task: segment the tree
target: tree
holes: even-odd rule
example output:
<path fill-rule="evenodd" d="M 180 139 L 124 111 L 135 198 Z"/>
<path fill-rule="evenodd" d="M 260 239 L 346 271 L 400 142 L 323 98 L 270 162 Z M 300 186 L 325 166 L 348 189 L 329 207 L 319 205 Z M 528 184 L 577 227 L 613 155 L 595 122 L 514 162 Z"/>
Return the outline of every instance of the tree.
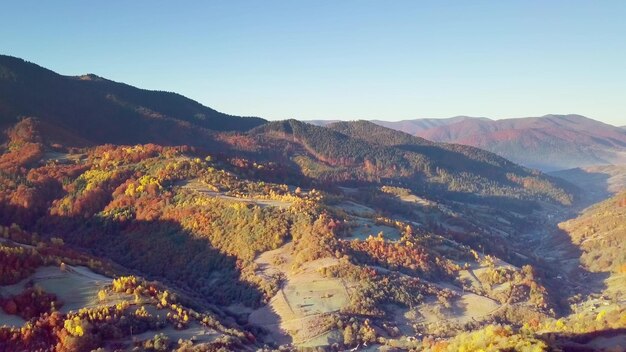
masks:
<path fill-rule="evenodd" d="M 354 331 L 351 325 L 347 325 L 344 330 L 343 333 L 344 343 L 346 346 L 350 346 L 354 344 L 355 342 L 355 336 Z"/>

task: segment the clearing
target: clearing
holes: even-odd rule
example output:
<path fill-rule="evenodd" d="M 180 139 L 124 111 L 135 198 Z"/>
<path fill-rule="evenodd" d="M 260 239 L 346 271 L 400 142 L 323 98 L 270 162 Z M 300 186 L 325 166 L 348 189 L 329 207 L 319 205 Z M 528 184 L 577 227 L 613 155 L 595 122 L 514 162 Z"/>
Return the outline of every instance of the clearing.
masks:
<path fill-rule="evenodd" d="M 227 195 L 223 193 L 214 191 L 207 185 L 197 179 L 191 179 L 193 180 L 182 181 L 179 185 L 184 188 L 209 196 L 231 201 L 240 202 L 256 205 L 262 208 L 267 207 L 276 207 L 282 209 L 286 209 L 290 207 L 292 203 L 287 201 L 265 199 L 257 197 L 245 198 L 241 198 Z"/>
<path fill-rule="evenodd" d="M 412 194 L 408 195 L 406 195 L 398 196 L 400 200 L 405 201 L 403 202 L 414 203 L 420 205 L 424 207 L 434 207 L 438 204 L 434 202 L 425 198 L 420 197 Z"/>
<path fill-rule="evenodd" d="M 6 314 L 1 308 L 0 310 L 0 326 L 20 327 L 24 325 L 26 322 L 24 319 L 19 316 L 15 315 Z"/>
<path fill-rule="evenodd" d="M 50 151 L 49 152 L 45 152 L 43 156 L 43 160 L 48 161 L 56 161 L 60 163 L 66 163 L 70 162 L 77 163 L 86 158 L 86 154 L 74 154 L 58 152 Z"/>
<path fill-rule="evenodd" d="M 65 270 L 55 266 L 47 266 L 38 268 L 32 275 L 16 284 L 5 286 L 0 286 L 0 293 L 4 296 L 19 294 L 31 283 L 42 288 L 46 292 L 55 294 L 64 305 L 58 311 L 65 313 L 72 311 L 76 311 L 82 308 L 92 308 L 112 305 L 122 301 L 130 296 L 123 294 L 114 294 L 110 295 L 103 301 L 98 300 L 98 291 L 111 284 L 112 279 L 95 273 L 86 267 L 65 265 Z"/>
<path fill-rule="evenodd" d="M 421 323 L 436 323 L 445 320 L 452 321 L 463 324 L 475 320 L 479 320 L 484 317 L 488 316 L 500 307 L 499 303 L 487 297 L 471 293 L 463 293 L 460 298 L 454 300 L 450 308 L 445 308 L 436 300 L 432 300 L 419 306 L 416 312 L 420 314 L 416 318 L 416 322 Z"/>
<path fill-rule="evenodd" d="M 365 240 L 371 235 L 376 237 L 379 232 L 383 232 L 383 236 L 386 240 L 395 241 L 399 240 L 401 237 L 400 231 L 397 229 L 389 226 L 383 225 L 378 225 L 373 221 L 369 219 L 360 217 L 354 217 L 350 222 L 355 225 L 352 229 L 351 237 L 347 239 L 356 240 Z"/>
<path fill-rule="evenodd" d="M 293 272 L 289 267 L 291 252 L 291 244 L 287 244 L 281 248 L 261 254 L 255 261 L 259 267 L 258 275 L 267 276 L 280 272 L 284 274 L 286 279 L 282 287 L 268 304 L 252 312 L 249 317 L 249 323 L 269 329 L 271 340 L 279 344 L 292 342 L 296 345 L 310 347 L 327 345 L 337 337 L 326 331 L 320 322 L 324 314 L 337 311 L 349 303 L 349 295 L 343 280 L 324 277 L 317 271 L 321 268 L 336 265 L 339 261 L 334 258 L 323 258 L 305 264 Z"/>
<path fill-rule="evenodd" d="M 337 209 L 338 208 L 348 213 L 359 216 L 364 216 L 366 217 L 375 215 L 375 211 L 371 208 L 361 204 L 356 203 L 352 201 L 343 201 L 337 205 Z"/>

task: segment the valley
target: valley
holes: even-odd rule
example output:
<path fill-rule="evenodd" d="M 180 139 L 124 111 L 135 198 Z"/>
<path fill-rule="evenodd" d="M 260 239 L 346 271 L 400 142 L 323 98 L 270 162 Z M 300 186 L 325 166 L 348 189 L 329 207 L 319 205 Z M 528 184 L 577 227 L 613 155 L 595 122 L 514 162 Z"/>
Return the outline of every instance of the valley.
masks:
<path fill-rule="evenodd" d="M 252 351 L 257 350 L 414 350 L 421 351 L 498 350 L 542 351 L 620 345 L 626 325 L 624 247 L 626 204 L 622 166 L 595 166 L 544 174 L 477 147 L 433 141 L 364 121 L 340 121 L 318 126 L 295 120 L 271 121 L 225 115 L 174 94 L 141 90 L 96 77 L 73 79 L 14 58 L 0 57 L 0 72 L 14 73 L 0 80 L 0 89 L 12 92 L 0 101 L 3 130 L 0 160 L 0 351 L 45 350 L 65 351 L 104 350 Z M 89 122 L 110 123 L 111 130 L 92 129 L 88 122 L 75 123 L 68 96 L 100 106 L 102 115 L 74 106 Z M 25 100 L 50 101 L 27 109 L 15 96 L 20 88 Z M 108 117 L 124 115 L 133 126 L 114 133 L 123 123 Z M 51 83 L 39 90 L 32 88 L 39 81 Z M 59 97 L 52 86 L 68 92 Z"/>

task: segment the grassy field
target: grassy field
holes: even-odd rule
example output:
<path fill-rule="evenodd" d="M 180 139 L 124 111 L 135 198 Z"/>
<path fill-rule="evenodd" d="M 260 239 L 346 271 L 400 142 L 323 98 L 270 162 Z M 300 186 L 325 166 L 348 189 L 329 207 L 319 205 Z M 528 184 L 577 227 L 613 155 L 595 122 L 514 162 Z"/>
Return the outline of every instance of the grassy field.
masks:
<path fill-rule="evenodd" d="M 263 327 L 270 332 L 269 339 L 279 344 L 291 342 L 299 346 L 303 344 L 309 347 L 328 345 L 333 335 L 325 331 L 320 321 L 325 314 L 337 311 L 349 304 L 349 295 L 343 282 L 338 279 L 325 278 L 318 272 L 320 268 L 337 264 L 337 259 L 331 258 L 323 258 L 305 264 L 295 272 L 289 269 L 291 244 L 287 244 L 279 249 L 263 253 L 255 261 L 259 267 L 258 275 L 270 275 L 280 272 L 286 276 L 282 287 L 268 304 L 252 312 L 249 317 L 249 322 L 255 325 Z M 278 262 L 276 258 L 283 258 Z"/>
<path fill-rule="evenodd" d="M 418 204 L 424 207 L 434 207 L 438 204 L 430 200 L 414 195 L 410 194 L 412 195 L 407 195 L 399 196 L 400 199 L 405 202 Z"/>
<path fill-rule="evenodd" d="M 6 314 L 1 308 L 0 311 L 0 326 L 5 326 L 20 327 L 26 323 L 26 321 L 22 318 L 16 315 L 12 315 Z"/>
<path fill-rule="evenodd" d="M 51 151 L 49 152 L 44 153 L 43 159 L 47 161 L 52 160 L 52 161 L 56 161 L 61 163 L 72 162 L 76 163 L 78 162 L 83 158 L 85 158 L 85 154 L 75 154 L 56 152 Z"/>
<path fill-rule="evenodd" d="M 350 201 L 345 201 L 338 204 L 337 207 L 346 212 L 350 214 L 361 216 L 371 216 L 375 214 L 375 212 L 372 208 Z"/>
<path fill-rule="evenodd" d="M 416 322 L 423 323 L 434 323 L 445 320 L 453 321 L 459 323 L 465 323 L 485 317 L 489 315 L 501 306 L 495 301 L 486 297 L 471 293 L 465 293 L 458 299 L 453 302 L 451 308 L 442 308 L 440 304 L 436 301 L 428 302 L 417 308 L 418 315 L 416 317 Z"/>
<path fill-rule="evenodd" d="M 215 197 L 229 201 L 240 202 L 257 205 L 260 207 L 276 207 L 282 209 L 290 208 L 292 202 L 270 199 L 265 199 L 257 197 L 243 198 L 235 197 L 211 190 L 207 185 L 198 180 L 189 180 L 181 183 L 181 187 L 198 192 L 211 197 Z"/>
<path fill-rule="evenodd" d="M 14 285 L 4 286 L 0 287 L 0 294 L 7 295 L 16 295 L 22 292 L 29 283 L 40 287 L 46 292 L 55 294 L 63 304 L 59 311 L 65 313 L 72 311 L 76 311 L 82 308 L 92 308 L 104 306 L 109 306 L 130 298 L 130 296 L 125 294 L 110 294 L 102 302 L 98 298 L 98 291 L 111 284 L 112 279 L 106 277 L 95 273 L 85 267 L 65 265 L 64 271 L 60 267 L 52 266 L 39 267 L 31 276 Z"/>
<path fill-rule="evenodd" d="M 314 275 L 302 275 L 289 281 L 289 283 L 283 290 L 286 300 L 293 309 L 297 316 L 304 316 L 313 315 L 337 311 L 348 303 L 348 296 L 345 288 L 341 281 L 336 279 L 319 278 Z"/>
<path fill-rule="evenodd" d="M 383 237 L 387 240 L 396 241 L 400 239 L 401 235 L 399 230 L 395 228 L 389 226 L 383 225 L 379 225 L 375 224 L 372 220 L 365 218 L 358 217 L 354 217 L 353 221 L 356 226 L 352 230 L 350 239 L 366 240 L 370 235 L 375 237 L 379 232 L 383 232 Z"/>

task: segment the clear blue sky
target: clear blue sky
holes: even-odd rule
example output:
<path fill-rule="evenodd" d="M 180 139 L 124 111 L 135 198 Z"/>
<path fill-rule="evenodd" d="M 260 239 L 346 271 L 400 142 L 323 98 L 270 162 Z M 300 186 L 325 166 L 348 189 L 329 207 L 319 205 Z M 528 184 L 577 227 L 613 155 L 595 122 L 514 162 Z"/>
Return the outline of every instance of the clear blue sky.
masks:
<path fill-rule="evenodd" d="M 266 118 L 335 119 L 375 118 L 388 120 L 465 115 L 499 118 L 541 115 L 551 113 L 578 113 L 613 124 L 626 125 L 626 1 L 344 1 L 63 1 L 4 0 L 0 12 L 0 52 L 29 60 L 64 74 L 73 75 L 91 73 L 144 88 L 179 92 L 217 110 L 232 114 L 260 116 Z"/>

